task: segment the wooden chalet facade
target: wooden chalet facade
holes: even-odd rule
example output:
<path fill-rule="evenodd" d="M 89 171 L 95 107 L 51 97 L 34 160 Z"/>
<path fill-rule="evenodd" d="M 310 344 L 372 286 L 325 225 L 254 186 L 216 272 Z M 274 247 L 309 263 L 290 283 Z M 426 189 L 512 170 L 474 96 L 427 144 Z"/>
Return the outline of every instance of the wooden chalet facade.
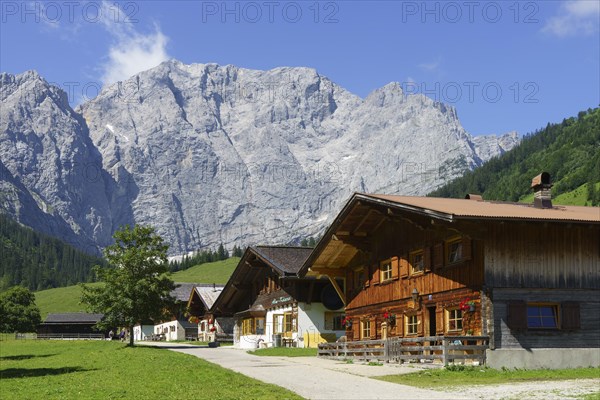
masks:
<path fill-rule="evenodd" d="M 234 345 L 243 348 L 253 348 L 286 345 L 297 347 L 316 347 L 319 343 L 334 341 L 345 333 L 341 323 L 343 315 L 342 304 L 331 282 L 325 279 L 318 280 L 314 277 L 300 278 L 296 275 L 311 252 L 311 248 L 276 246 L 256 246 L 247 248 L 233 274 L 211 309 L 211 313 L 218 319 L 225 317 L 233 317 L 235 321 L 234 330 Z"/>
<path fill-rule="evenodd" d="M 349 320 L 346 333 L 349 341 L 383 339 L 395 337 L 408 338 L 473 335 L 489 337 L 488 364 L 495 367 L 559 367 L 599 365 L 600 359 L 600 208 L 521 204 L 483 201 L 480 196 L 460 199 L 355 194 L 346 204 L 304 265 L 299 275 L 324 275 L 344 279 L 346 315 Z"/>
<path fill-rule="evenodd" d="M 187 311 L 188 321 L 197 324 L 198 328 L 197 340 L 211 342 L 217 339 L 225 340 L 229 340 L 233 333 L 233 318 L 221 317 L 217 320 L 210 310 L 216 300 L 221 293 L 224 287 L 223 285 L 205 284 L 193 287 L 187 305 Z"/>

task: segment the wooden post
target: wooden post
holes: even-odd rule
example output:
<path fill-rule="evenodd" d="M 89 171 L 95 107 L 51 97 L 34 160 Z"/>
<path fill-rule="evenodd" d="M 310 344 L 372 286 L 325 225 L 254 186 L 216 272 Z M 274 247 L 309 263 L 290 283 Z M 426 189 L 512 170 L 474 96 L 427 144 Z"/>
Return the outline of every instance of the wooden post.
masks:
<path fill-rule="evenodd" d="M 387 339 L 387 326 L 386 329 L 386 336 L 384 339 L 384 359 L 386 363 L 389 363 L 389 353 L 390 341 L 391 340 Z M 384 324 L 386 324 L 385 322 Z"/>
<path fill-rule="evenodd" d="M 444 366 L 448 366 L 449 362 L 448 358 L 448 354 L 449 348 L 448 350 L 449 339 L 445 337 L 444 337 L 442 342 L 443 344 L 443 350 L 442 348 L 443 354 L 443 360 Z"/>

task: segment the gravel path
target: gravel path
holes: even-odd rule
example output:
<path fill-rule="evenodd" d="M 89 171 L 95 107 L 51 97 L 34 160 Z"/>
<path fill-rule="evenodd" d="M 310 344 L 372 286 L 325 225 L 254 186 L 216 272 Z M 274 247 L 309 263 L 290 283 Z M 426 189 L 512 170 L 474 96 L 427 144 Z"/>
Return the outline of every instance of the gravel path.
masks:
<path fill-rule="evenodd" d="M 573 380 L 480 386 L 430 390 L 370 379 L 375 376 L 410 373 L 423 368 L 433 368 L 429 365 L 408 365 L 386 364 L 379 366 L 371 366 L 363 364 L 347 364 L 342 362 L 311 357 L 260 357 L 249 354 L 245 351 L 227 347 L 213 349 L 165 343 L 146 343 L 150 345 L 167 347 L 174 351 L 190 354 L 259 380 L 286 388 L 308 399 L 321 400 L 354 399 L 360 400 L 383 399 L 427 400 L 432 399 L 487 399 L 536 399 L 553 400 L 572 399 L 582 395 L 600 391 L 600 379 Z"/>

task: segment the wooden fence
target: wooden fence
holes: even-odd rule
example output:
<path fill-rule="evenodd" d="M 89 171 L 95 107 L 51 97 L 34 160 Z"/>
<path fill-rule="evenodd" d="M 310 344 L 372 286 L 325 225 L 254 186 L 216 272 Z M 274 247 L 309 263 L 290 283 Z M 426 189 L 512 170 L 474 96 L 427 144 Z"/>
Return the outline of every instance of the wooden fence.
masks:
<path fill-rule="evenodd" d="M 318 357 L 338 359 L 353 359 L 366 361 L 405 362 L 415 362 L 438 361 L 446 365 L 458 361 L 485 364 L 485 352 L 489 347 L 489 337 L 485 336 L 436 336 L 432 337 L 398 338 L 392 338 L 385 340 L 374 340 L 330 343 L 320 344 L 318 350 Z"/>
<path fill-rule="evenodd" d="M 58 333 L 50 334 L 38 333 L 40 334 L 32 333 L 15 333 L 15 340 L 36 339 L 42 339 L 65 340 L 101 340 L 106 339 L 104 335 L 100 333 L 96 334 L 92 333 Z"/>

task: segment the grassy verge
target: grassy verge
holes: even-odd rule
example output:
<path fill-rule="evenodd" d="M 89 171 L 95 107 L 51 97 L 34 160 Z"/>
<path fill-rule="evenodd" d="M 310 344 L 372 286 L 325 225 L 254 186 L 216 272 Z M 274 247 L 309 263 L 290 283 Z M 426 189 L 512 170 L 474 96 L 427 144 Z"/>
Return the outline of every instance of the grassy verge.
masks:
<path fill-rule="evenodd" d="M 260 349 L 247 352 L 252 355 L 261 356 L 269 356 L 292 357 L 308 357 L 317 355 L 317 348 L 295 348 L 280 347 L 276 348 L 272 348 Z"/>
<path fill-rule="evenodd" d="M 374 378 L 376 379 L 423 388 L 431 388 L 480 385 L 512 383 L 532 381 L 550 381 L 574 379 L 583 379 L 600 378 L 600 368 L 588 368 L 568 369 L 550 370 L 546 369 L 542 370 L 500 370 L 478 367 L 467 367 L 461 370 L 449 370 L 445 369 L 421 371 L 413 373 L 401 375 L 391 375 Z"/>
<path fill-rule="evenodd" d="M 193 356 L 174 352 L 164 349 L 145 347 L 130 348 L 119 342 L 103 341 L 64 341 L 6 340 L 0 344 L 0 393 L 10 394 L 11 399 L 39 399 L 46 398 L 89 399 L 160 398 L 171 399 L 178 398 L 237 399 L 241 398 L 264 399 L 301 399 L 297 395 L 278 386 L 267 384 L 223 368 Z"/>

